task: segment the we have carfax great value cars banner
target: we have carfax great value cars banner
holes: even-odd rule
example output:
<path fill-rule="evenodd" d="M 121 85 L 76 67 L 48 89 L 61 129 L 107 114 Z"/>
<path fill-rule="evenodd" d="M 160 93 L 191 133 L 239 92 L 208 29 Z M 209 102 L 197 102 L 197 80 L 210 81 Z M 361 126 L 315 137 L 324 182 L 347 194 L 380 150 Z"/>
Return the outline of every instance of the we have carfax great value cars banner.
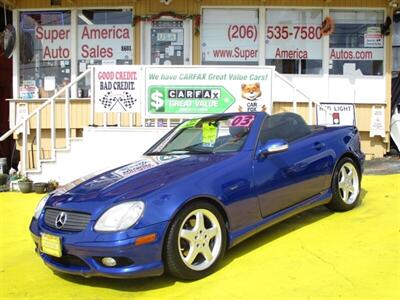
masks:
<path fill-rule="evenodd" d="M 249 67 L 185 67 L 181 66 L 171 67 L 155 67 L 149 66 L 144 68 L 145 74 L 145 89 L 146 93 L 145 112 L 146 117 L 188 117 L 188 115 L 202 115 L 227 112 L 244 111 L 269 111 L 271 102 L 272 75 L 275 67 L 259 67 L 255 68 Z"/>

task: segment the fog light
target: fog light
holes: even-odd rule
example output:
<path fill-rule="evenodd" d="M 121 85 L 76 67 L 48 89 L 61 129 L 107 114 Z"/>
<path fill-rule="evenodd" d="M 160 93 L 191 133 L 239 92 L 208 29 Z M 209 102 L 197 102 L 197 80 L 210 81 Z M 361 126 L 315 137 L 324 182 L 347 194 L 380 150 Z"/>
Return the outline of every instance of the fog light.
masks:
<path fill-rule="evenodd" d="M 117 263 L 115 259 L 111 257 L 105 257 L 101 260 L 103 264 L 104 265 L 108 267 L 112 267 L 116 266 Z"/>

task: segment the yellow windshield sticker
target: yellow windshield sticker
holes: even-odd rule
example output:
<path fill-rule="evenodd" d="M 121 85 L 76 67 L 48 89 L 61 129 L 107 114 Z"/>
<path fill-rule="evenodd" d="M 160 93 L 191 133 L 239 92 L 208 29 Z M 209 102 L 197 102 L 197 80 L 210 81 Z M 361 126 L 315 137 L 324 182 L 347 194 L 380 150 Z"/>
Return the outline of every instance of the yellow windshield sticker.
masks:
<path fill-rule="evenodd" d="M 217 138 L 217 134 L 218 128 L 215 124 L 208 122 L 204 122 L 202 127 L 203 131 L 202 129 L 203 146 L 207 146 L 211 147 L 214 146 L 215 142 Z"/>
<path fill-rule="evenodd" d="M 186 121 L 179 126 L 179 129 L 182 129 L 195 127 L 200 120 L 201 119 L 194 119 Z"/>

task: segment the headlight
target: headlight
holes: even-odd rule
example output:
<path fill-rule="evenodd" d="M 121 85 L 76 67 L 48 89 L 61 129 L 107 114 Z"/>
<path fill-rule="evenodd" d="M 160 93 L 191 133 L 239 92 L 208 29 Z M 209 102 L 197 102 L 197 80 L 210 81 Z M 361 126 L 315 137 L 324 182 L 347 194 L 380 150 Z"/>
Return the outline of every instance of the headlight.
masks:
<path fill-rule="evenodd" d="M 38 219 L 49 197 L 49 195 L 46 195 L 46 196 L 42 198 L 40 202 L 38 204 L 35 210 L 34 214 L 34 218 L 37 219 Z"/>
<path fill-rule="evenodd" d="M 144 207 L 144 203 L 140 201 L 132 201 L 117 205 L 107 210 L 99 219 L 96 223 L 94 229 L 97 231 L 119 231 L 124 230 L 130 227 L 136 223 L 143 213 Z"/>

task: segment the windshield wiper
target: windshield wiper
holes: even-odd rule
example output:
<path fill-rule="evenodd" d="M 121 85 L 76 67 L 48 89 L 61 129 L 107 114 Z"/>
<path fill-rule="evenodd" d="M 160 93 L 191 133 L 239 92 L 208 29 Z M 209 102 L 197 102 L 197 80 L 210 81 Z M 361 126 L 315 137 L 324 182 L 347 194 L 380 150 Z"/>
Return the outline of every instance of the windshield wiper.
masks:
<path fill-rule="evenodd" d="M 187 151 L 191 153 L 202 154 L 206 154 L 215 153 L 211 150 L 202 149 L 198 149 L 194 148 L 201 144 L 194 144 L 196 145 L 191 145 L 186 147 L 182 149 L 179 150 L 182 150 Z"/>
<path fill-rule="evenodd" d="M 169 152 L 155 151 L 153 152 L 149 152 L 144 154 L 150 156 L 155 155 L 165 155 Z"/>
<path fill-rule="evenodd" d="M 183 148 L 179 148 L 171 150 L 165 151 L 158 151 L 146 153 L 146 155 L 172 155 L 191 154 L 214 154 L 213 150 L 199 149 L 194 148 L 202 144 L 194 144 L 196 145 L 191 145 Z"/>

